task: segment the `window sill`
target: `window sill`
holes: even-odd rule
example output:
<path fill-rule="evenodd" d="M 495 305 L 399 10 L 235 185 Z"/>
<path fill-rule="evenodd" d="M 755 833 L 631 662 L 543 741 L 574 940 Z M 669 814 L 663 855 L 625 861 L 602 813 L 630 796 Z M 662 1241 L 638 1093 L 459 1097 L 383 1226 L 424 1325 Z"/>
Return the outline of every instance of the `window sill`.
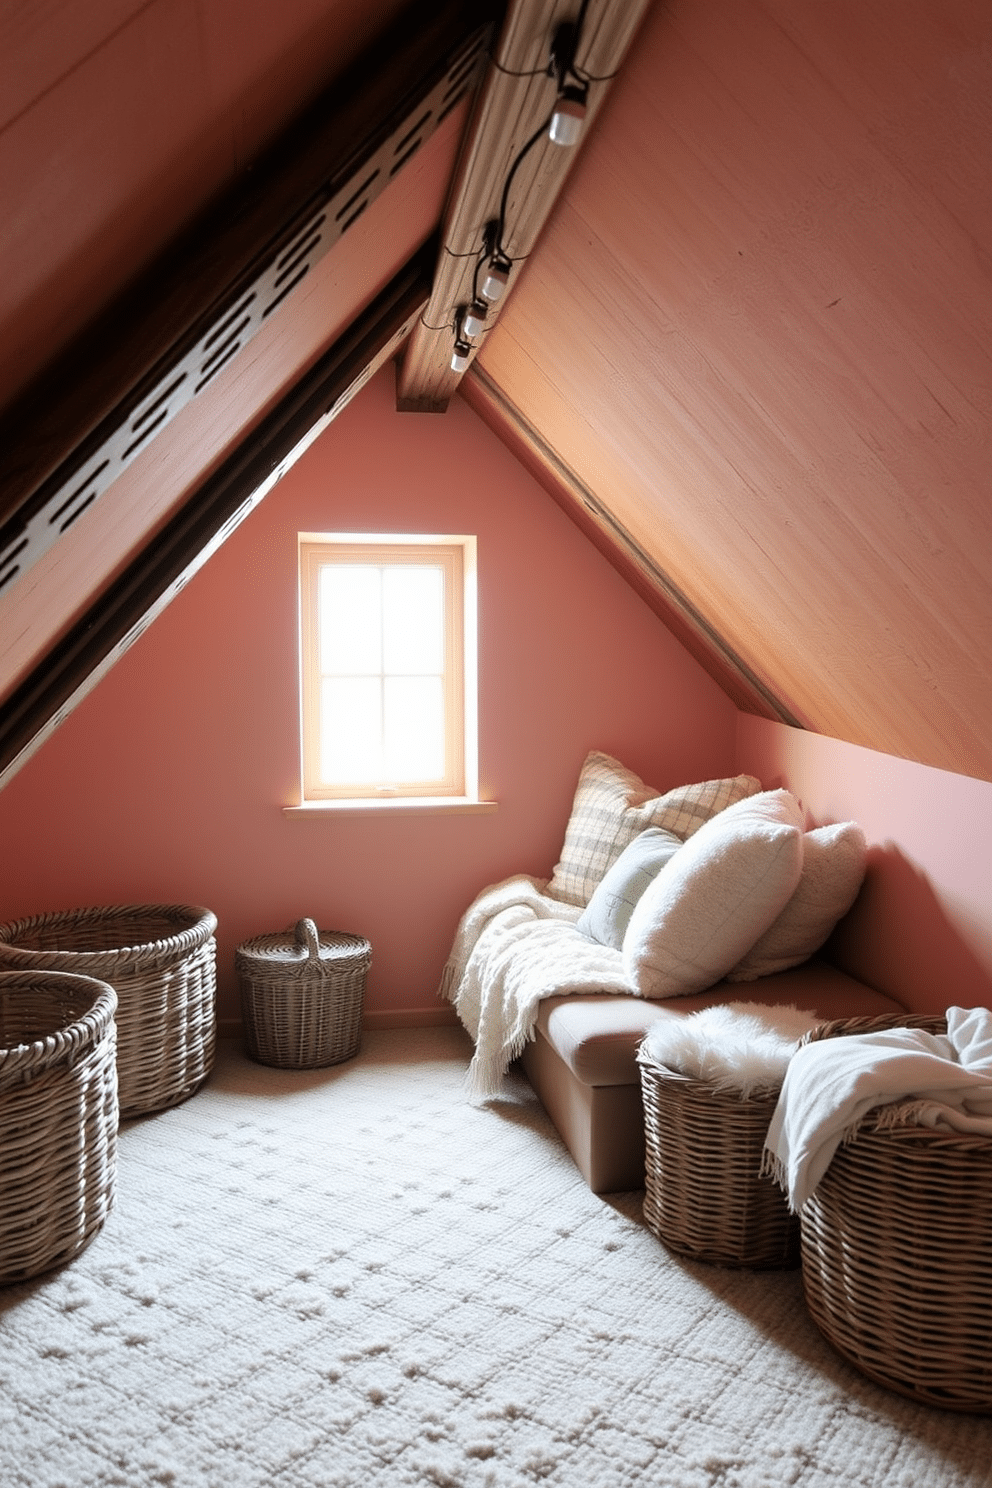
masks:
<path fill-rule="evenodd" d="M 381 798 L 339 799 L 304 803 L 300 805 L 282 807 L 283 814 L 288 817 L 316 819 L 329 816 L 381 815 L 423 815 L 427 814 L 448 815 L 492 814 L 498 809 L 497 801 L 479 800 L 463 797 L 385 797 Z"/>

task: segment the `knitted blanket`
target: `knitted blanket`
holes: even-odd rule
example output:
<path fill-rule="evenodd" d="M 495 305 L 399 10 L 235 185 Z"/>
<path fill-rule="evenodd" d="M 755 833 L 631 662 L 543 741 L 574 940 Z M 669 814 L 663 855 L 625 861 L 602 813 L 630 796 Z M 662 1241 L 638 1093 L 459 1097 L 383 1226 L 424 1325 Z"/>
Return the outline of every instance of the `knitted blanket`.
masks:
<path fill-rule="evenodd" d="M 631 995 L 633 990 L 623 975 L 621 952 L 588 939 L 574 928 L 582 910 L 551 898 L 540 892 L 548 881 L 519 875 L 484 889 L 461 918 L 438 993 L 453 1004 L 476 1047 L 466 1080 L 470 1096 L 483 1101 L 498 1094 L 509 1066 L 532 1037 L 541 999 L 569 993 L 617 993 Z"/>

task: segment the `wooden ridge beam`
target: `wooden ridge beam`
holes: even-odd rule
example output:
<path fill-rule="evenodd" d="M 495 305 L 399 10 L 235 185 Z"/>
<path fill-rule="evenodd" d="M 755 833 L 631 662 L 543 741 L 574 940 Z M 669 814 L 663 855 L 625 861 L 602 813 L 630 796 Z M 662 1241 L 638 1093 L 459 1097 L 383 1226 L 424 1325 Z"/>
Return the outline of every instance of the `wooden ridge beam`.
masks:
<path fill-rule="evenodd" d="M 431 299 L 406 348 L 398 378 L 397 405 L 401 411 L 443 412 L 464 373 L 452 370 L 451 361 L 461 314 L 475 299 L 477 272 L 495 245 L 510 262 L 509 283 L 503 298 L 490 306 L 482 336 L 469 347 L 465 366 L 470 365 L 488 330 L 493 325 L 574 164 L 582 142 L 566 147 L 552 142 L 546 130 L 559 93 L 560 81 L 552 64 L 552 50 L 560 28 L 576 21 L 574 0 L 511 0 L 496 49 L 482 84 L 453 183 L 441 235 L 442 244 Z M 583 0 L 574 55 L 575 75 L 589 81 L 582 135 L 587 135 L 649 0 Z M 536 138 L 523 159 L 517 158 L 543 126 L 545 138 Z M 495 244 L 493 225 L 504 222 Z"/>

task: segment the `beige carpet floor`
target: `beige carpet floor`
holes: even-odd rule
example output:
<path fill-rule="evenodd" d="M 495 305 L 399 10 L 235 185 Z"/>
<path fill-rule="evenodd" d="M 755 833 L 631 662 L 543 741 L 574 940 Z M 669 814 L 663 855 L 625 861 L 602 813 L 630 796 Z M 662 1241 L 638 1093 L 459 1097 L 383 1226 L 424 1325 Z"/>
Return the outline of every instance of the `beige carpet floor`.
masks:
<path fill-rule="evenodd" d="M 0 1292 L 0 1484 L 5 1488 L 355 1488 L 361 1485 L 431 1485 L 435 1488 L 781 1488 L 975 1488 L 992 1484 L 992 1420 L 922 1408 L 872 1385 L 832 1353 L 804 1312 L 798 1273 L 741 1274 L 674 1260 L 639 1220 L 639 1195 L 591 1196 L 524 1082 L 515 1083 L 506 1102 L 474 1109 L 461 1092 L 470 1049 L 460 1030 L 369 1033 L 356 1061 L 308 1074 L 255 1067 L 232 1045 L 223 1047 L 210 1083 L 183 1107 L 127 1125 L 121 1133 L 117 1206 L 93 1245 L 61 1272 Z"/>

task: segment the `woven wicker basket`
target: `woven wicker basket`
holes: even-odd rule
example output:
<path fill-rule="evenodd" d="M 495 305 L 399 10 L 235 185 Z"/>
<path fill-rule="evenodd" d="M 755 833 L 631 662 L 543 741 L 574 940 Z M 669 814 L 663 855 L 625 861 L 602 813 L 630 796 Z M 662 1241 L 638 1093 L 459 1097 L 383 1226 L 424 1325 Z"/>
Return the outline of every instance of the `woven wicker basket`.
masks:
<path fill-rule="evenodd" d="M 177 905 L 139 905 L 98 907 L 45 914 L 0 925 L 0 970 L 51 970 L 89 976 L 109 983 L 118 994 L 117 1049 L 120 1114 L 122 1119 L 172 1107 L 192 1095 L 212 1069 L 216 1038 L 216 916 L 206 909 Z"/>
<path fill-rule="evenodd" d="M 776 1183 L 760 1173 L 766 1133 L 778 1099 L 779 1086 L 754 1091 L 745 1098 L 657 1063 L 642 1051 L 638 1054 L 644 1107 L 646 1157 L 644 1215 L 647 1224 L 671 1251 L 686 1257 L 723 1266 L 750 1269 L 782 1269 L 799 1265 L 799 1227 Z"/>
<path fill-rule="evenodd" d="M 109 1213 L 115 1195 L 118 1116 L 114 1013 L 117 999 L 112 987 L 91 978 L 56 973 L 0 972 L 0 1285 L 19 1282 L 71 1260 L 92 1239 Z"/>
<path fill-rule="evenodd" d="M 250 1058 L 264 1064 L 297 1069 L 318 1068 L 344 1061 L 358 1053 L 365 982 L 371 959 L 371 944 L 362 937 L 335 931 L 318 931 L 313 920 L 305 918 L 285 932 L 257 937 L 236 948 L 235 961 L 240 986 L 242 1016 Z"/>
<path fill-rule="evenodd" d="M 879 1130 L 869 1113 L 851 1144 L 841 1146 L 800 1216 L 804 1291 L 811 1316 L 832 1345 L 864 1374 L 892 1390 L 924 1404 L 969 1412 L 992 1413 L 992 1139 L 906 1124 Z M 944 1018 L 900 1018 L 840 1020 L 820 1026 L 811 1037 L 834 1037 L 908 1025 L 945 1033 Z"/>

